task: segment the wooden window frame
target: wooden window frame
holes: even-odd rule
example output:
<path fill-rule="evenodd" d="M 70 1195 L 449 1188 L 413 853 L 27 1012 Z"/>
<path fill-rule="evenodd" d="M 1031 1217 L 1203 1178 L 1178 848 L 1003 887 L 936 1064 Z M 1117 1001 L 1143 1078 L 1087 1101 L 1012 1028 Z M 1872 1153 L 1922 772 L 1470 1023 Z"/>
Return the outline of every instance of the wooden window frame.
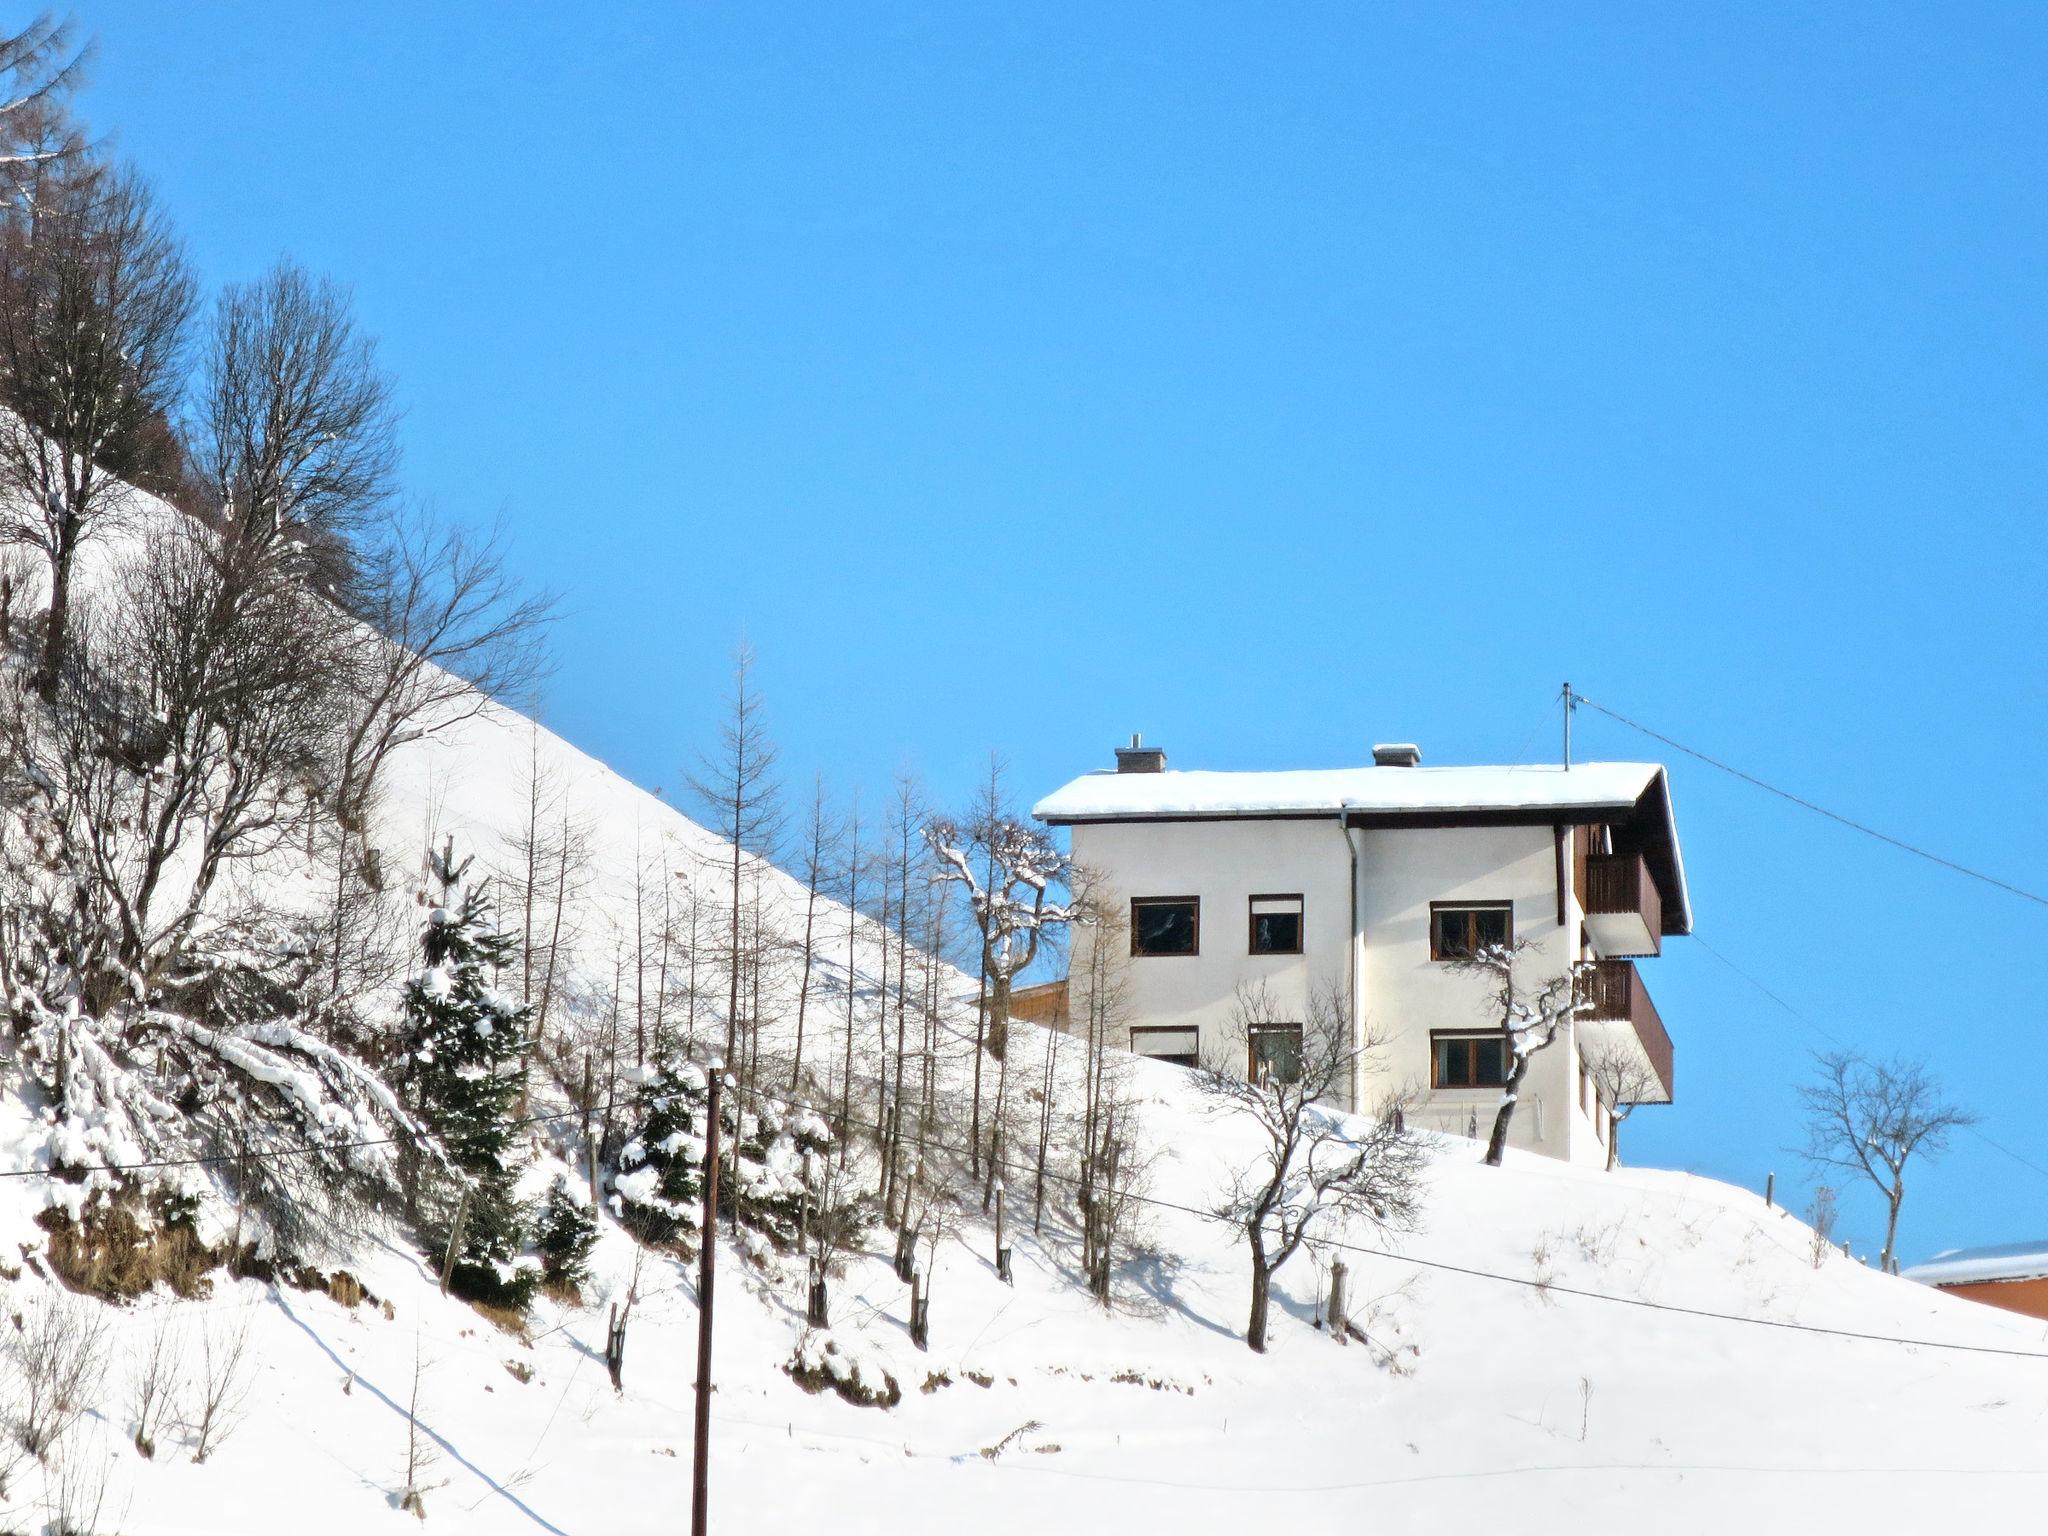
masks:
<path fill-rule="evenodd" d="M 1134 1026 L 1129 1026 L 1130 1046 L 1132 1053 L 1145 1059 L 1164 1062 L 1170 1065 L 1183 1066 L 1182 1062 L 1170 1056 L 1150 1055 L 1137 1047 L 1140 1036 L 1163 1034 L 1195 1034 L 1197 1049 L 1192 1062 L 1185 1064 L 1185 1070 L 1197 1070 L 1200 1065 L 1200 1035 L 1198 1026 Z"/>
<path fill-rule="evenodd" d="M 1196 894 L 1139 898 L 1135 897 L 1130 899 L 1130 955 L 1134 958 L 1190 958 L 1199 956 L 1201 945 L 1201 899 Z M 1142 950 L 1139 946 L 1138 910 L 1142 907 L 1157 905 L 1191 905 L 1194 913 L 1194 934 L 1192 947 L 1186 951 L 1151 952 Z"/>
<path fill-rule="evenodd" d="M 1254 893 L 1247 898 L 1247 955 L 1252 956 L 1300 956 L 1305 950 L 1305 901 L 1301 892 L 1289 893 Z M 1257 944 L 1257 917 L 1256 904 L 1260 902 L 1286 902 L 1296 902 L 1297 933 L 1295 946 L 1291 949 L 1260 949 Z"/>
<path fill-rule="evenodd" d="M 1467 900 L 1463 901 L 1434 901 L 1430 903 L 1429 916 L 1430 960 L 1438 962 L 1453 961 L 1467 958 L 1470 951 L 1444 951 L 1438 946 L 1439 914 L 1445 912 L 1499 911 L 1506 915 L 1507 925 L 1506 945 L 1513 947 L 1515 931 L 1515 913 L 1513 900 Z"/>
<path fill-rule="evenodd" d="M 1495 1090 L 1505 1087 L 1506 1077 L 1497 1083 L 1484 1082 L 1446 1083 L 1439 1080 L 1438 1067 L 1439 1060 L 1438 1049 L 1439 1041 L 1450 1040 L 1501 1041 L 1503 1053 L 1503 1071 L 1507 1071 L 1507 1047 L 1498 1030 L 1476 1029 L 1431 1030 L 1429 1039 L 1430 1085 L 1432 1091 L 1464 1091 L 1469 1092 Z"/>
<path fill-rule="evenodd" d="M 1302 1053 L 1305 1043 L 1305 1032 L 1302 1024 L 1284 1021 L 1270 1021 L 1249 1026 L 1246 1031 L 1247 1057 L 1247 1081 L 1256 1082 L 1259 1065 L 1257 1039 L 1261 1034 L 1274 1033 L 1290 1034 L 1296 1039 L 1297 1082 L 1302 1061 Z"/>

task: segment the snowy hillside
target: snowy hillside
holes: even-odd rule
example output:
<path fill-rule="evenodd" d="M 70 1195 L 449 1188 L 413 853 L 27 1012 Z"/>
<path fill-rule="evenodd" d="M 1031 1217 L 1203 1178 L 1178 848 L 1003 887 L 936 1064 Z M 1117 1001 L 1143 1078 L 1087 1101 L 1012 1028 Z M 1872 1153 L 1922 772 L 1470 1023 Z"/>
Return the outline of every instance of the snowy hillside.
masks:
<path fill-rule="evenodd" d="M 1297 1529 L 1460 1528 L 1467 1520 L 1556 1533 L 1645 1517 L 1666 1531 L 1900 1529 L 1938 1519 L 2009 1516 L 2035 1507 L 2047 1462 L 2038 1430 L 2047 1361 L 1909 1347 L 1662 1312 L 1354 1255 L 1371 1305 L 1358 1311 L 1383 1350 L 1339 1346 L 1310 1326 L 1317 1285 L 1308 1263 L 1291 1273 L 1269 1356 L 1242 1347 L 1243 1262 L 1213 1224 L 1161 1208 L 1149 1233 L 1158 1253 L 1123 1275 L 1114 1314 L 1087 1304 L 1060 1239 L 1019 1245 L 1014 1288 L 993 1278 L 985 1231 L 967 1229 L 938 1253 L 932 1348 L 920 1354 L 905 1336 L 906 1294 L 879 1253 L 860 1261 L 836 1300 L 838 1348 L 902 1382 L 902 1403 L 885 1411 L 804 1392 L 783 1371 L 802 1329 L 796 1289 L 730 1265 L 721 1283 L 712 1473 L 716 1529 L 981 1530 L 1089 1529 L 1139 1516 L 1202 1532 L 1273 1520 Z M 387 1247 L 364 1256 L 357 1272 L 386 1309 L 244 1282 L 203 1303 L 148 1303 L 113 1315 L 116 1365 L 127 1371 L 167 1313 L 191 1350 L 251 1319 L 257 1370 L 238 1426 L 202 1467 L 169 1445 L 147 1463 L 126 1444 L 126 1394 L 110 1387 L 82 1441 L 110 1467 L 106 1529 L 155 1534 L 248 1531 L 362 1532 L 395 1521 L 417 1358 L 419 1409 L 439 1456 L 426 1506 L 431 1528 L 458 1531 L 658 1532 L 677 1528 L 687 1501 L 695 1317 L 690 1280 L 668 1262 L 650 1280 L 619 1396 L 604 1378 L 604 1308 L 541 1309 L 527 1343 L 439 1295 L 416 1256 Z M 1493 1172 L 1452 1141 L 1433 1168 L 1430 1229 L 1404 1246 L 1416 1256 L 1640 1300 L 1792 1323 L 2048 1353 L 2039 1327 L 1877 1275 L 1837 1256 L 1813 1269 L 1806 1229 L 1743 1191 L 1668 1173 L 1601 1174 L 1522 1159 Z M 1232 1142 L 1194 1117 L 1170 1069 L 1151 1070 L 1148 1111 L 1175 1151 L 1156 1182 L 1157 1197 L 1200 1204 Z M 610 1230 L 598 1266 L 613 1292 L 630 1266 L 627 1241 Z M 23 1278 L 5 1298 L 14 1313 L 50 1304 L 48 1288 Z M 16 1498 L 41 1497 L 34 1471 L 16 1479 Z"/>
<path fill-rule="evenodd" d="M 1487 1170 L 1467 1142 L 1432 1142 L 1420 1230 L 1395 1241 L 1351 1233 L 1351 1313 L 1370 1341 L 1342 1347 L 1316 1326 L 1327 1272 L 1306 1252 L 1280 1273 L 1269 1353 L 1245 1348 L 1248 1263 L 1231 1231 L 1204 1214 L 1254 1151 L 1242 1125 L 1215 1115 L 1177 1068 L 1131 1062 L 1144 1143 L 1155 1151 L 1134 1250 L 1117 1268 L 1108 1312 L 1086 1295 L 1059 1155 L 1041 1237 L 1031 1234 L 1026 1173 L 1011 1164 L 1014 1285 L 996 1279 L 991 1228 L 958 1181 L 956 1215 L 930 1254 L 931 1348 L 915 1348 L 885 1229 L 871 1229 L 833 1284 L 829 1330 L 806 1326 L 800 1256 L 721 1249 L 712 1466 L 714 1530 L 1091 1530 L 1138 1520 L 1178 1530 L 1426 1528 L 1572 1532 L 1647 1520 L 1663 1531 L 1886 1529 L 2035 1509 L 2048 1459 L 2039 1445 L 2048 1343 L 2038 1325 L 1946 1298 L 1815 1247 L 1805 1226 L 1745 1191 L 1652 1170 L 1603 1173 L 1524 1158 Z M 214 1275 L 207 1297 L 112 1306 L 63 1292 L 43 1261 L 49 1123 L 14 1092 L 0 1095 L 0 1314 L 16 1320 L 5 1356 L 8 1394 L 35 1390 L 28 1359 L 39 1340 L 97 1341 L 104 1370 L 82 1374 L 85 1414 L 51 1455 L 7 1464 L 0 1528 L 145 1535 L 397 1530 L 409 1456 L 432 1530 L 635 1534 L 679 1529 L 686 1519 L 697 1318 L 693 1275 L 673 1256 L 643 1252 L 607 1217 L 580 1307 L 542 1298 L 522 1330 L 446 1297 L 415 1240 L 374 1226 L 277 1286 Z M 562 980 L 572 1027 L 594 1028 L 622 1004 L 620 953 L 644 945 L 647 878 L 710 881 L 727 851 L 720 839 L 512 711 L 490 706 L 402 751 L 391 766 L 373 835 L 408 907 L 419 850 L 450 835 L 505 879 L 544 780 L 550 808 L 586 829 L 574 972 Z M 881 1071 L 881 931 L 865 918 L 852 925 L 858 1107 Z M 958 1095 L 972 1070 L 972 981 L 951 970 L 939 977 L 938 1087 Z M 574 1115 L 528 1126 L 529 1186 L 578 1168 Z M 773 874 L 765 908 L 785 990 L 804 892 Z M 151 1360 L 171 1361 L 172 1400 L 149 1458 L 131 1443 Z M 835 1013 L 847 997 L 844 909 L 826 905 L 817 985 Z M 609 1308 L 636 1286 L 638 1294 L 619 1393 L 603 1361 Z M 795 1364 L 816 1384 L 851 1377 L 893 1406 L 862 1406 L 797 1382 Z M 1021 1083 L 1038 1082 L 1046 1037 L 1024 1029 L 1011 1049 Z M 209 1380 L 226 1390 L 197 1461 Z M 283 856 L 261 878 L 318 882 Z M 943 1116 L 931 1160 L 943 1170 L 953 1149 Z M 1071 1051 L 1049 1078 L 1064 1095 L 1076 1070 Z"/>

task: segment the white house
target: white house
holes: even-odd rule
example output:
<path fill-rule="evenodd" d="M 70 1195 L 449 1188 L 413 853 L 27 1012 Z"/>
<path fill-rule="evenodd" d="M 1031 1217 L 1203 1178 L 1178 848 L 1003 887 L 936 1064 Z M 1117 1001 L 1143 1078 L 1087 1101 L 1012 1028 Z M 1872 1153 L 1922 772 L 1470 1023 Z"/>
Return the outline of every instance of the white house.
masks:
<path fill-rule="evenodd" d="M 1527 940 L 1519 981 L 1538 984 L 1579 960 L 1591 961 L 1590 1008 L 1531 1061 L 1510 1144 L 1565 1159 L 1604 1159 L 1612 1115 L 1585 1063 L 1612 1049 L 1634 1053 L 1651 1074 L 1638 1102 L 1671 1101 L 1673 1049 L 1635 964 L 1658 953 L 1664 937 L 1691 932 L 1691 912 L 1665 771 L 1646 763 L 1425 767 L 1415 746 L 1375 746 L 1370 768 L 1267 772 L 1168 771 L 1164 752 L 1132 740 L 1112 769 L 1085 774 L 1038 802 L 1035 817 L 1070 832 L 1072 855 L 1129 914 L 1127 990 L 1130 1045 L 1137 1052 L 1190 1065 L 1242 1053 L 1246 1070 L 1286 1070 L 1300 1039 L 1283 1028 L 1244 1043 L 1233 1027 L 1238 984 L 1262 980 L 1286 1017 L 1320 987 L 1336 992 L 1355 1042 L 1376 1034 L 1385 1044 L 1351 1082 L 1352 1106 L 1371 1106 L 1393 1090 L 1411 1094 L 1410 1123 L 1483 1136 L 1490 1127 L 1506 1065 L 1486 981 L 1449 963 L 1478 945 Z M 1070 975 L 1084 975 L 1091 932 L 1079 930 Z"/>

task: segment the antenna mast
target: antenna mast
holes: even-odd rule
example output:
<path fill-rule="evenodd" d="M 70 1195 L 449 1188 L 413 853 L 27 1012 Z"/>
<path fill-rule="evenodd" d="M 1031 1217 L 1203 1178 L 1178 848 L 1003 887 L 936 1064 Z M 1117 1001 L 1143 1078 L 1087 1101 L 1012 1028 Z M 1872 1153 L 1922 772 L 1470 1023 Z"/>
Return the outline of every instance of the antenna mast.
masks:
<path fill-rule="evenodd" d="M 1572 764 L 1571 741 L 1572 719 L 1575 707 L 1576 697 L 1568 680 L 1562 685 L 1561 694 L 1563 725 L 1562 738 L 1563 768 L 1568 771 Z"/>

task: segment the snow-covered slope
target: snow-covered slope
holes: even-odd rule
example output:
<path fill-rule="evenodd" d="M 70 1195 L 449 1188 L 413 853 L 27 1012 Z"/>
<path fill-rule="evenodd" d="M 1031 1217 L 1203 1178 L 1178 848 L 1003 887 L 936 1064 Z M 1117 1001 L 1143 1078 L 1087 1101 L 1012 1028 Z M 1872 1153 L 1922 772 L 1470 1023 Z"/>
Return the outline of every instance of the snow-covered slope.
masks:
<path fill-rule="evenodd" d="M 1644 1524 L 1662 1531 L 1902 1529 L 1938 1521 L 2025 1518 L 2048 1489 L 2039 1420 L 2048 1397 L 2048 1337 L 2039 1325 L 1946 1297 L 1829 1254 L 1816 1269 L 1809 1232 L 1750 1193 L 1676 1174 L 1582 1170 L 1526 1158 L 1489 1171 L 1461 1140 L 1436 1145 L 1422 1231 L 1399 1240 L 1400 1259 L 1351 1250 L 1353 1312 L 1375 1343 L 1341 1347 L 1314 1326 L 1324 1272 L 1305 1255 L 1280 1276 L 1270 1353 L 1246 1350 L 1247 1265 L 1230 1232 L 1202 1215 L 1248 1147 L 1239 1128 L 1208 1116 L 1182 1072 L 1134 1062 L 1154 1166 L 1142 1253 L 1120 1271 L 1111 1313 L 1086 1298 L 1074 1235 L 1058 1211 L 1017 1242 L 1014 1286 L 994 1277 L 989 1229 L 970 1213 L 934 1255 L 931 1350 L 910 1344 L 907 1297 L 875 1235 L 835 1288 L 830 1332 L 806 1336 L 800 1260 L 721 1269 L 712 1465 L 714 1530 L 1214 1530 L 1497 1529 L 1541 1534 Z M 693 1278 L 670 1258 L 643 1259 L 621 1394 L 612 1391 L 602 1359 L 608 1309 L 632 1284 L 637 1249 L 607 1225 L 583 1308 L 543 1303 L 522 1337 L 443 1297 L 418 1254 L 398 1238 L 361 1245 L 340 1262 L 375 1298 L 350 1307 L 321 1291 L 219 1281 L 210 1299 L 111 1309 L 67 1299 L 29 1262 L 0 1284 L 0 1316 L 106 1324 L 109 1372 L 54 1465 L 14 1464 L 0 1500 L 0 1529 L 32 1529 L 105 1490 L 95 1528 L 144 1535 L 394 1530 L 413 1420 L 436 1456 L 424 1505 L 432 1529 L 459 1532 L 667 1533 L 686 1522 L 697 1314 Z M 590 829 L 593 882 L 576 917 L 588 966 L 602 971 L 631 928 L 635 861 L 678 869 L 715 865 L 723 844 L 689 819 L 511 711 L 492 707 L 400 755 L 388 787 L 379 839 L 394 858 L 448 832 L 502 868 L 524 820 L 532 755 Z M 132 1447 L 131 1384 L 161 1327 L 169 1326 L 188 1382 L 246 1324 L 253 1366 L 231 1434 L 197 1465 L 190 1427 L 166 1429 L 151 1461 Z M 35 1246 L 39 1179 L 21 1176 L 40 1140 L 17 1099 L 0 1095 L 0 1260 Z M 898 1382 L 902 1401 L 882 1410 L 803 1390 L 786 1371 L 799 1350 Z M 954 1008 L 945 1072 L 965 1070 L 961 1005 Z M 863 941 L 854 970 L 872 979 L 879 957 Z M 796 893 L 776 886 L 786 929 Z"/>
<path fill-rule="evenodd" d="M 1124 1274 L 1114 1314 L 1088 1305 L 1061 1235 L 1019 1245 L 1014 1287 L 995 1280 L 985 1231 L 969 1227 L 939 1249 L 930 1353 L 909 1344 L 906 1294 L 879 1253 L 860 1260 L 835 1299 L 837 1347 L 903 1383 L 902 1404 L 886 1412 L 804 1392 L 785 1373 L 801 1324 L 797 1286 L 729 1265 L 721 1277 L 712 1469 L 716 1530 L 1094 1529 L 1134 1520 L 1177 1530 L 1505 1527 L 1559 1533 L 1649 1520 L 1661 1531 L 1906 1529 L 1937 1520 L 2009 1517 L 2039 1508 L 2048 1347 L 2038 1326 L 1878 1275 L 1837 1255 L 1813 1268 L 1807 1229 L 1744 1191 L 1675 1174 L 1578 1170 L 1532 1159 L 1484 1170 L 1468 1143 L 1449 1141 L 1432 1169 L 1429 1230 L 1403 1243 L 1412 1256 L 1552 1282 L 1547 1290 L 1352 1253 L 1366 1327 L 1387 1352 L 1337 1344 L 1311 1326 L 1318 1275 L 1307 1262 L 1287 1274 L 1270 1354 L 1254 1357 L 1241 1343 L 1245 1269 L 1224 1232 L 1196 1216 L 1155 1208 L 1151 1257 Z M 434 1530 L 665 1533 L 686 1517 L 696 1319 L 689 1277 L 666 1260 L 645 1274 L 621 1395 L 612 1392 L 601 1359 L 606 1311 L 543 1309 L 527 1344 L 441 1297 L 413 1254 L 389 1247 L 363 1257 L 359 1276 L 388 1308 L 242 1283 L 203 1303 L 143 1305 L 114 1315 L 117 1367 L 127 1370 L 167 1309 L 193 1350 L 248 1318 L 260 1363 L 240 1426 L 202 1467 L 176 1433 L 146 1463 L 126 1443 L 125 1394 L 110 1389 L 80 1448 L 97 1446 L 110 1472 L 109 1527 L 136 1533 L 363 1532 L 396 1520 L 413 1389 L 439 1458 L 426 1508 Z M 1153 1194 L 1199 1206 L 1234 1138 L 1197 1115 L 1171 1069 L 1148 1067 L 1149 1114 L 1170 1148 Z M 1909 1346 L 1726 1321 L 1568 1294 L 1567 1287 L 1784 1323 L 2031 1352 L 2040 1360 Z M 631 1246 L 613 1229 L 598 1258 L 605 1290 L 622 1285 Z M 45 1303 L 44 1289 L 25 1278 L 5 1298 L 11 1312 Z M 16 1497 L 38 1495 L 36 1472 L 16 1475 Z"/>

